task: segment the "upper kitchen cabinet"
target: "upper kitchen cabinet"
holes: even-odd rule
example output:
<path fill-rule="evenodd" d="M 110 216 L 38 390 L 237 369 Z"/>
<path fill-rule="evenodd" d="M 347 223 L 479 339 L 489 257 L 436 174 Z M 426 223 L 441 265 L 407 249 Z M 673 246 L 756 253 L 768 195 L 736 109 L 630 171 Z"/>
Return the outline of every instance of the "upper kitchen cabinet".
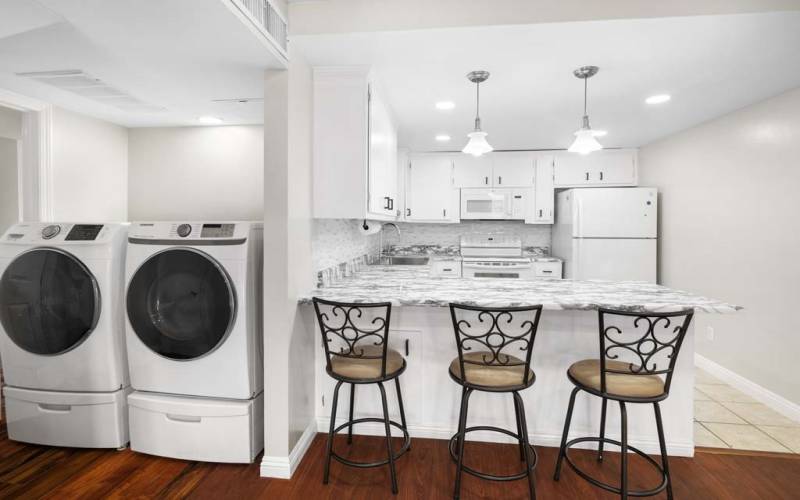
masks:
<path fill-rule="evenodd" d="M 314 218 L 337 218 L 395 220 L 400 210 L 397 193 L 397 132 L 390 109 L 383 98 L 367 67 L 316 67 L 314 71 L 314 131 L 313 166 Z"/>
<path fill-rule="evenodd" d="M 454 175 L 456 188 L 505 187 L 532 187 L 534 182 L 534 152 L 494 152 L 477 158 L 463 153 L 454 157 L 455 173 Z"/>
<path fill-rule="evenodd" d="M 543 224 L 554 224 L 554 165 L 555 161 L 553 155 L 539 155 L 535 161 L 535 171 L 533 212 L 526 220 L 527 223 Z"/>
<path fill-rule="evenodd" d="M 454 186 L 454 165 L 453 156 L 440 154 L 422 154 L 410 156 L 407 168 L 405 200 L 405 220 L 423 222 L 459 222 L 459 191 Z"/>
<path fill-rule="evenodd" d="M 565 152 L 556 154 L 554 158 L 554 184 L 555 188 L 570 187 L 601 186 L 636 186 L 638 181 L 637 172 L 637 150 L 625 149 L 618 150 L 603 150 L 584 155 Z"/>

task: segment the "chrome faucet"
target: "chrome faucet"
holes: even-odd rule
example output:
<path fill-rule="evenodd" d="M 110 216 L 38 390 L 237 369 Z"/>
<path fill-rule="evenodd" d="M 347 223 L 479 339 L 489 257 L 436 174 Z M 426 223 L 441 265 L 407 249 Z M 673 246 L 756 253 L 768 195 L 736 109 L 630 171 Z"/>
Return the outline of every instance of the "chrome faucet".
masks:
<path fill-rule="evenodd" d="M 384 257 L 385 257 L 384 252 L 384 239 L 383 237 L 386 226 L 392 226 L 396 231 L 399 239 L 401 235 L 400 228 L 395 223 L 391 222 L 383 223 L 382 222 L 380 234 L 379 253 L 379 261 L 382 262 Z"/>

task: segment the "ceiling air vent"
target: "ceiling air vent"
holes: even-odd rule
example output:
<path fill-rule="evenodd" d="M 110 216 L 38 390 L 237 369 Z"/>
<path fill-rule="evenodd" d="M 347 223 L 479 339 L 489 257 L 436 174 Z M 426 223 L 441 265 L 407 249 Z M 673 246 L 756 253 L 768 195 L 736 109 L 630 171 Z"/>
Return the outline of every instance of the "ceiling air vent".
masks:
<path fill-rule="evenodd" d="M 272 4 L 269 0 L 231 0 L 232 3 L 237 6 L 254 25 L 263 34 L 276 46 L 284 57 L 288 58 L 287 48 L 288 38 L 288 34 L 287 21 Z"/>
<path fill-rule="evenodd" d="M 104 82 L 98 78 L 92 76 L 81 70 L 68 70 L 44 71 L 16 73 L 17 76 L 30 78 L 45 84 L 53 86 L 62 90 L 76 94 L 103 104 L 113 106 L 126 111 L 150 113 L 166 111 L 166 108 L 146 103 Z"/>

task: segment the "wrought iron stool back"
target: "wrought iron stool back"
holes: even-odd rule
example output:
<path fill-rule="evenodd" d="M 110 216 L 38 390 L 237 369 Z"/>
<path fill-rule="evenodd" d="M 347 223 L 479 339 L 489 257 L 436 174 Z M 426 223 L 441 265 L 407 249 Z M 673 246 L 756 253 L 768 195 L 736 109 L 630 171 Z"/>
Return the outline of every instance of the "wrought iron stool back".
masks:
<path fill-rule="evenodd" d="M 664 393 L 668 394 L 679 352 L 694 313 L 691 309 L 672 312 L 646 313 L 631 312 L 602 308 L 599 311 L 600 379 L 601 392 L 607 394 L 607 380 L 609 374 L 632 375 L 637 376 L 664 375 Z M 623 361 L 627 365 L 621 368 L 619 363 L 609 363 L 609 361 Z"/>
<path fill-rule="evenodd" d="M 325 300 L 314 297 L 313 301 L 324 345 L 328 372 L 332 374 L 332 357 L 348 358 L 363 360 L 380 360 L 380 379 L 386 378 L 389 327 L 391 312 L 391 303 L 345 303 Z"/>
<path fill-rule="evenodd" d="M 460 373 L 465 374 L 471 365 L 490 367 L 524 367 L 519 370 L 522 376 L 519 385 L 526 386 L 530 383 L 530 370 L 534 342 L 542 309 L 542 305 L 506 308 L 485 308 L 456 304 L 450 304 L 451 315 L 454 328 L 459 361 Z M 482 356 L 465 356 L 471 352 L 480 352 Z"/>

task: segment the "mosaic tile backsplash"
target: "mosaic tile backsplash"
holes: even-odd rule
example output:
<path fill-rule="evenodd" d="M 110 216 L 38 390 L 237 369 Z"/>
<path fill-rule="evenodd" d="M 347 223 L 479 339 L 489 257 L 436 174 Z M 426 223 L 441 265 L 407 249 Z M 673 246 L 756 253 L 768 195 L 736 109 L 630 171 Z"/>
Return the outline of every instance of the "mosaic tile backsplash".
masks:
<path fill-rule="evenodd" d="M 387 244 L 404 246 L 419 245 L 459 246 L 461 234 L 476 233 L 501 233 L 512 234 L 520 236 L 524 247 L 551 247 L 551 231 L 549 225 L 535 225 L 525 224 L 520 221 L 470 221 L 457 224 L 441 224 L 411 223 L 397 222 L 401 232 L 399 239 L 395 231 L 386 232 L 385 240 Z"/>

